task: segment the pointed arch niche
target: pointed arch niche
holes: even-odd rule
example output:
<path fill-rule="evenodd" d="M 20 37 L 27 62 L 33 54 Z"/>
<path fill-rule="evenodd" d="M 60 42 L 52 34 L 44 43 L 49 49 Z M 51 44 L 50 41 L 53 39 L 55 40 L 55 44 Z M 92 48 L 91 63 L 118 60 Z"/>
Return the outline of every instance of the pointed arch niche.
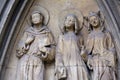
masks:
<path fill-rule="evenodd" d="M 48 27 L 51 31 L 53 35 L 56 42 L 57 42 L 58 35 L 62 34 L 61 33 L 61 31 L 58 24 L 59 24 L 59 13 L 64 9 L 68 7 L 72 7 L 76 8 L 83 13 L 84 16 L 87 16 L 90 11 L 98 11 L 98 10 L 102 11 L 105 17 L 106 17 L 106 21 L 108 26 L 107 29 L 111 32 L 114 39 L 117 51 L 118 65 L 119 66 L 120 64 L 119 64 L 120 42 L 119 28 L 117 24 L 117 22 L 114 15 L 111 10 L 110 6 L 106 2 L 107 0 L 68 0 L 25 0 L 21 1 L 23 0 L 18 0 L 18 2 L 13 2 L 7 1 L 6 2 L 5 6 L 3 6 L 3 10 L 1 9 L 2 12 L 0 13 L 1 17 L 1 21 L 4 21 L 0 23 L 2 24 L 2 26 L 0 30 L 1 30 L 1 32 L 0 37 L 1 35 L 0 42 L 0 64 L 0 80 L 15 80 L 16 73 L 18 60 L 19 60 L 16 56 L 16 47 L 18 43 L 18 42 L 22 36 L 25 29 L 29 27 L 28 25 L 27 27 L 27 19 L 30 9 L 36 4 L 38 4 L 47 9 L 49 13 L 50 19 L 48 25 L 47 25 Z M 54 72 L 55 68 L 54 66 L 54 62 L 51 64 L 46 64 L 45 67 L 45 80 L 54 80 Z M 84 29 L 80 32 L 83 34 L 84 40 L 85 41 L 87 37 L 87 34 L 86 29 L 82 28 Z M 8 12 L 8 17 L 7 17 L 3 14 L 6 13 Z M 9 7 L 11 3 L 12 5 L 13 6 Z M 119 69 L 118 67 L 118 72 L 120 72 Z M 5 21 L 2 19 L 6 19 Z M 13 1 L 15 0 L 10 0 Z M 8 7 L 8 10 L 7 9 Z"/>

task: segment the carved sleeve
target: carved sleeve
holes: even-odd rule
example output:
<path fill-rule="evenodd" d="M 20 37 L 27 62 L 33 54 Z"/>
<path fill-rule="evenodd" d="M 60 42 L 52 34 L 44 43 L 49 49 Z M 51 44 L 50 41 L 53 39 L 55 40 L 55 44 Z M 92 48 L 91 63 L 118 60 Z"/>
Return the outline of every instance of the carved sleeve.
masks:
<path fill-rule="evenodd" d="M 94 43 L 94 38 L 91 37 L 91 34 L 89 34 L 87 40 L 86 46 L 86 50 L 88 55 L 91 55 L 91 53 Z"/>
<path fill-rule="evenodd" d="M 87 56 L 88 56 L 85 49 L 84 41 L 82 36 L 79 36 L 79 44 L 78 44 L 81 51 L 80 54 L 85 62 L 87 61 Z"/>
<path fill-rule="evenodd" d="M 56 66 L 63 66 L 62 53 L 64 47 L 63 44 L 63 39 L 62 35 L 60 36 L 59 37 L 57 46 L 56 55 Z"/>
<path fill-rule="evenodd" d="M 107 43 L 108 53 L 106 57 L 106 59 L 109 63 L 107 64 L 112 67 L 115 67 L 116 63 L 115 50 L 114 44 L 110 34 L 108 31 L 106 34 L 107 36 L 107 40 L 106 38 L 107 42 L 106 40 Z M 108 59 L 108 57 L 109 57 L 109 58 Z"/>
<path fill-rule="evenodd" d="M 49 31 L 48 36 L 50 40 L 50 44 L 52 45 L 55 45 L 55 41 L 51 32 L 50 33 Z"/>
<path fill-rule="evenodd" d="M 16 56 L 17 54 L 17 57 L 21 57 L 26 53 L 25 46 L 25 39 L 26 41 L 28 34 L 27 36 L 27 32 L 24 32 L 23 36 L 20 40 L 17 46 L 16 52 L 17 52 Z"/>
<path fill-rule="evenodd" d="M 78 40 L 79 38 L 78 43 L 80 49 L 84 44 L 83 38 L 84 37 L 80 36 L 79 35 Z"/>
<path fill-rule="evenodd" d="M 53 37 L 51 33 L 52 32 L 48 32 L 47 34 L 48 42 L 47 40 L 47 45 L 45 45 L 47 52 L 46 50 L 47 56 L 45 59 L 45 61 L 50 62 L 53 60 L 54 60 L 55 54 L 55 42 Z"/>
<path fill-rule="evenodd" d="M 113 51 L 114 53 L 115 50 L 113 41 L 111 36 L 109 32 L 106 32 L 107 37 L 107 41 L 105 42 L 107 42 L 107 46 L 108 50 Z"/>

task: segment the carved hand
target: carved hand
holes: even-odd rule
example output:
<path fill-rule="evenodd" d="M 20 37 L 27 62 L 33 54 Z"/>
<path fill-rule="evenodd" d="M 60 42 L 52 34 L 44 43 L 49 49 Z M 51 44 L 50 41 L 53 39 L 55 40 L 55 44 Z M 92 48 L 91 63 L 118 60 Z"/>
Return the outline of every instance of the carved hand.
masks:
<path fill-rule="evenodd" d="M 58 80 L 66 79 L 67 77 L 67 72 L 65 67 L 61 66 L 62 67 L 57 67 L 56 72 L 56 73 Z"/>
<path fill-rule="evenodd" d="M 91 69 L 92 71 L 93 67 L 93 61 L 91 56 L 89 56 L 87 64 L 90 70 Z"/>
<path fill-rule="evenodd" d="M 85 46 L 82 45 L 81 47 L 81 51 L 80 55 L 81 55 L 84 61 L 87 61 L 88 58 L 86 57 L 88 57 L 85 49 Z"/>
<path fill-rule="evenodd" d="M 19 50 L 16 50 L 17 54 L 15 55 L 20 58 L 22 56 L 23 56 L 24 53 Z"/>
<path fill-rule="evenodd" d="M 16 56 L 20 58 L 21 57 L 29 50 L 29 45 L 25 46 L 25 45 L 20 49 L 15 50 L 17 51 L 17 52 Z"/>
<path fill-rule="evenodd" d="M 48 55 L 47 50 L 45 47 L 41 47 L 43 48 L 40 48 L 39 52 L 40 50 L 40 56 L 44 61 L 45 57 L 46 59 Z"/>
<path fill-rule="evenodd" d="M 82 45 L 81 48 L 81 55 L 84 55 L 85 53 L 85 46 Z"/>

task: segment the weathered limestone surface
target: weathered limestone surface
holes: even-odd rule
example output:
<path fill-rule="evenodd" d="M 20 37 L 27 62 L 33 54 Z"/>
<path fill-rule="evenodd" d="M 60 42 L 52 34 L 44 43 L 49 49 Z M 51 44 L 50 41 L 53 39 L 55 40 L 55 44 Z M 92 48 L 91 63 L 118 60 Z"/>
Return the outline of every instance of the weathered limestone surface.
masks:
<path fill-rule="evenodd" d="M 102 13 L 100 5 L 99 6 L 96 0 L 35 0 L 33 1 L 31 0 L 31 2 L 26 4 L 25 8 L 20 11 L 22 12 L 21 14 L 17 20 L 16 24 L 12 26 L 14 26 L 14 31 L 10 35 L 11 37 L 7 45 L 8 45 L 8 48 L 6 48 L 6 54 L 2 61 L 3 61 L 3 66 L 1 75 L 2 75 L 1 79 L 4 80 L 16 80 L 16 73 L 18 69 L 17 65 L 19 64 L 20 59 L 16 57 L 16 52 L 17 46 L 25 31 L 25 30 L 30 28 L 30 18 L 29 18 L 31 11 L 36 4 L 38 5 L 38 4 L 48 12 L 48 14 L 43 15 L 45 19 L 48 19 L 48 21 L 45 25 L 47 26 L 51 33 L 54 38 L 56 44 L 54 45 L 57 47 L 59 45 L 58 42 L 60 39 L 58 38 L 63 32 L 61 29 L 62 22 L 61 22 L 64 11 L 69 9 L 74 12 L 73 13 L 74 15 L 78 14 L 74 11 L 76 10 L 80 12 L 81 12 L 83 18 L 85 15 L 85 17 L 89 15 L 88 13 L 92 11 L 96 12 L 100 10 Z M 44 77 L 45 79 L 43 80 L 54 80 L 56 79 L 55 74 L 56 74 L 55 69 L 56 71 L 56 65 L 54 60 L 53 62 L 42 64 L 45 66 L 44 69 Z M 115 46 L 115 52 L 117 52 L 115 55 L 119 54 L 119 47 L 115 45 L 118 43 L 120 43 L 118 40 L 120 38 L 115 38 L 120 35 L 114 35 L 116 36 L 112 35 L 115 34 L 115 31 L 112 31 L 110 26 L 108 18 L 106 19 L 107 16 L 104 14 L 101 15 L 105 16 L 105 30 L 107 30 L 109 31 L 112 37 L 111 45 L 113 43 Z M 87 44 L 87 38 L 90 37 L 90 33 L 88 30 L 88 25 L 82 25 L 83 26 L 82 29 L 80 29 L 79 35 L 82 35 L 83 43 L 82 45 L 86 46 L 79 49 L 81 49 L 83 48 L 87 51 L 86 47 L 90 45 Z M 79 68 L 85 70 L 82 72 L 86 75 L 83 77 L 83 80 L 88 80 L 90 75 L 87 76 L 89 73 L 89 69 L 87 72 L 86 66 L 87 66 L 90 68 L 91 63 L 89 63 L 89 67 L 87 64 L 86 56 L 85 54 L 85 58 L 79 63 L 84 64 L 84 68 Z M 2 31 L 3 28 L 4 30 L 4 23 L 3 25 L 2 23 L 7 20 L 7 16 L 6 18 L 5 15 L 3 15 L 5 20 L 1 19 L 3 22 L 0 23 L 2 24 L 2 28 L 0 25 L 0 34 Z M 79 23 L 83 23 L 84 20 L 83 20 L 77 16 L 76 16 L 77 18 L 82 20 L 82 22 L 77 22 Z M 75 37 L 76 35 L 73 36 L 70 32 L 70 35 L 68 33 L 68 38 L 69 36 Z M 104 63 L 99 63 L 97 64 L 101 65 L 105 64 L 107 67 L 106 63 L 102 62 Z M 115 66 L 119 65 L 119 63 L 117 63 L 113 66 Z M 77 52 L 75 51 L 72 52 L 75 54 L 77 54 Z M 77 65 L 73 62 L 73 64 L 75 64 L 76 69 L 77 67 Z M 93 71 L 93 75 L 96 72 L 98 71 Z M 92 78 L 92 80 L 96 80 L 96 78 Z M 77 80 L 77 78 L 76 77 L 72 77 L 72 78 L 76 78 L 75 80 Z M 93 69 L 91 70 L 95 70 L 95 67 L 94 66 Z M 115 68 L 117 69 L 118 72 L 119 70 L 119 68 Z M 119 60 L 119 58 L 117 55 L 117 59 Z M 113 60 L 113 64 L 114 62 L 113 58 L 110 62 Z M 66 72 L 65 72 L 65 74 L 70 74 Z M 53 58 L 56 60 L 57 57 Z M 65 65 L 67 66 L 71 66 L 72 65 Z M 75 55 L 70 55 L 70 56 L 74 56 Z M 87 60 L 90 61 L 91 61 L 91 59 Z M 73 34 L 75 33 L 77 32 L 73 32 Z M 108 33 L 104 33 L 105 35 Z M 81 50 L 79 51 L 81 54 Z M 114 57 L 112 54 L 112 58 Z M 79 27 L 81 27 L 81 26 L 80 24 Z M 86 76 L 86 79 L 85 79 L 84 78 Z M 117 26 L 116 24 L 115 28 Z M 116 30 L 119 31 L 119 29 Z M 98 61 L 100 61 L 99 58 Z M 66 63 L 65 60 L 64 63 Z M 70 63 L 72 63 L 71 60 Z M 67 70 L 69 70 L 68 67 Z M 67 75 L 64 76 L 67 77 Z M 44 12 L 43 9 L 42 11 Z M 66 32 L 65 35 L 67 34 Z M 108 52 L 111 53 L 113 52 Z M 82 54 L 81 56 L 83 57 Z M 73 69 L 72 67 L 70 68 Z M 100 79 L 103 80 L 105 79 Z M 116 79 L 111 79 L 114 80 Z M 69 45 L 71 45 L 70 43 Z M 66 46 L 65 44 L 64 46 Z M 78 49 L 74 49 L 76 50 Z M 65 53 L 64 51 L 63 53 Z M 80 59 L 79 57 L 78 59 Z M 107 61 L 109 62 L 109 60 Z M 95 66 L 97 65 L 93 65 Z M 97 76 L 96 74 L 95 76 Z M 70 80 L 69 78 L 68 80 Z M 13 1 L 14 3 L 14 0 Z M 12 5 L 12 2 L 11 3 Z M 11 7 L 12 9 L 12 6 Z M 68 12 L 69 14 L 69 11 Z M 31 45 L 31 42 L 30 43 Z M 63 69 L 64 71 L 64 68 Z M 77 76 L 77 73 L 76 74 Z"/>

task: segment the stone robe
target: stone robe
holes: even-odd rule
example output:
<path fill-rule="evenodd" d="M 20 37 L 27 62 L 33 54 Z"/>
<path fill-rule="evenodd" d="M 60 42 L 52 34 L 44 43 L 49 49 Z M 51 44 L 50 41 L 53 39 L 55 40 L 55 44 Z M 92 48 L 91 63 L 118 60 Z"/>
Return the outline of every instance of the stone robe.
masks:
<path fill-rule="evenodd" d="M 74 32 L 68 32 L 65 34 L 60 36 L 59 39 L 57 46 L 56 61 L 56 68 L 58 68 L 58 70 L 60 66 L 61 68 L 59 69 L 63 69 L 62 68 L 64 69 L 65 68 L 64 72 L 65 71 L 66 71 L 63 76 L 63 78 L 66 74 L 66 79 L 64 80 L 89 80 L 88 76 L 88 72 L 85 64 L 80 54 L 81 52 L 79 47 L 80 45 L 81 40 L 78 38 Z M 61 77 L 60 75 L 58 78 Z"/>
<path fill-rule="evenodd" d="M 111 36 L 109 32 L 104 32 L 100 30 L 98 31 L 93 31 L 88 35 L 87 46 L 87 51 L 89 55 L 88 62 L 88 64 L 87 62 L 89 68 L 92 70 L 93 70 L 92 73 L 92 80 L 116 80 L 115 71 L 115 50 L 113 42 Z"/>
<path fill-rule="evenodd" d="M 44 80 L 44 61 L 50 61 L 54 59 L 54 47 L 51 46 L 55 43 L 54 42 L 53 38 L 50 31 L 51 30 L 48 30 L 46 26 L 44 26 L 40 29 L 39 30 L 32 27 L 28 28 L 25 32 L 18 46 L 18 49 L 17 50 L 21 53 L 18 53 L 18 57 L 20 57 L 20 60 L 18 62 L 18 66 L 17 71 L 16 80 Z M 43 48 L 41 47 L 46 47 L 47 51 L 46 53 L 48 53 L 47 57 L 43 59 L 44 58 L 41 58 L 40 52 L 40 48 Z M 29 43 L 28 46 L 29 44 L 29 49 L 26 51 L 23 50 L 23 47 L 23 46 L 27 44 L 27 39 Z M 22 52 L 23 51 L 23 54 L 21 54 Z M 30 41 L 32 42 L 29 42 Z"/>

